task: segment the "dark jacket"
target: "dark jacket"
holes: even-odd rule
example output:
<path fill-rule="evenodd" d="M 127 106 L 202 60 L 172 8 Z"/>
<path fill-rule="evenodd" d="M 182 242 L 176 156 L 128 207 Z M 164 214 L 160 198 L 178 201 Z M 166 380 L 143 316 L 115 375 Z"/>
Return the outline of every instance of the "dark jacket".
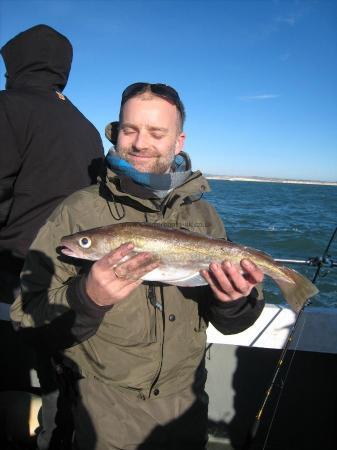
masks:
<path fill-rule="evenodd" d="M 71 66 L 72 56 L 72 47 L 68 39 L 48 26 L 38 25 L 21 33 L 8 42 L 1 50 L 6 67 L 6 90 L 0 91 L 0 269 L 18 275 L 22 266 L 22 260 L 39 229 L 59 202 L 75 191 L 95 182 L 99 165 L 103 158 L 103 151 L 101 139 L 97 130 L 61 92 L 66 85 Z"/>

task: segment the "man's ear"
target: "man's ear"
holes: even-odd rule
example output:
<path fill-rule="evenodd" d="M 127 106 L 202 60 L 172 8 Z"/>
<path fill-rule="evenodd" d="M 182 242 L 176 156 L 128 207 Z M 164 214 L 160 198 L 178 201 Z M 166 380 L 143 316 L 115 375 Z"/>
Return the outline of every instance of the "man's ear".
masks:
<path fill-rule="evenodd" d="M 108 123 L 105 128 L 105 135 L 108 140 L 115 146 L 117 142 L 119 127 L 119 122 L 117 121 L 113 121 L 115 122 Z"/>
<path fill-rule="evenodd" d="M 175 155 L 179 154 L 183 149 L 186 136 L 184 132 L 181 132 L 178 137 L 176 142 Z"/>

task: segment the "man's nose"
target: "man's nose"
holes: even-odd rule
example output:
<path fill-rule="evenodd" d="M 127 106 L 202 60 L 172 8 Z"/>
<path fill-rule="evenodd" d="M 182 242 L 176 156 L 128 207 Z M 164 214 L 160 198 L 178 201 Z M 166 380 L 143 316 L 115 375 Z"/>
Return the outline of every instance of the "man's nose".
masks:
<path fill-rule="evenodd" d="M 148 146 L 149 145 L 148 141 L 148 137 L 145 132 L 139 131 L 136 135 L 133 144 L 134 148 L 138 150 L 146 149 Z"/>

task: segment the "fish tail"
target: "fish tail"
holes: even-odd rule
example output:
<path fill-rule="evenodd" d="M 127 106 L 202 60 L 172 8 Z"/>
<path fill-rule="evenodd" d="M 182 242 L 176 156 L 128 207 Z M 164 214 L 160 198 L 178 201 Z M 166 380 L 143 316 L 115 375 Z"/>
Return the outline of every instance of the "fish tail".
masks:
<path fill-rule="evenodd" d="M 318 293 L 319 291 L 313 283 L 307 278 L 294 270 L 290 269 L 286 267 L 282 267 L 282 271 L 286 277 L 278 277 L 273 279 L 278 285 L 285 299 L 295 312 L 299 312 L 307 300 Z"/>

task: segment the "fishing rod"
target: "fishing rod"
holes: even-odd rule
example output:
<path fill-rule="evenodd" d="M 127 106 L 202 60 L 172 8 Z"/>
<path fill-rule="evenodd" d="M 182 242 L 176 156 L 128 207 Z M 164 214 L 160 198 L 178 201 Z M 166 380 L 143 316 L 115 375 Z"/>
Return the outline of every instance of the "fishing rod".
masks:
<path fill-rule="evenodd" d="M 253 450 L 253 447 L 265 408 L 275 385 L 282 367 L 284 367 L 284 360 L 292 342 L 294 335 L 305 308 L 310 304 L 310 298 L 306 301 L 298 313 L 294 323 L 291 329 L 276 366 L 271 382 L 256 416 L 255 421 L 244 445 L 244 450 Z M 317 267 L 311 283 L 315 284 L 318 277 L 323 266 L 328 267 L 337 267 L 337 259 L 331 257 L 328 253 L 337 233 L 337 227 L 336 227 L 321 257 L 310 258 L 306 260 L 275 259 L 275 261 L 283 263 L 303 264 Z M 261 450 L 265 449 L 279 402 L 287 377 L 291 367 L 296 349 L 295 350 L 289 363 L 285 377 L 280 384 L 280 389 L 273 415 L 269 426 L 267 430 L 267 434 Z"/>

